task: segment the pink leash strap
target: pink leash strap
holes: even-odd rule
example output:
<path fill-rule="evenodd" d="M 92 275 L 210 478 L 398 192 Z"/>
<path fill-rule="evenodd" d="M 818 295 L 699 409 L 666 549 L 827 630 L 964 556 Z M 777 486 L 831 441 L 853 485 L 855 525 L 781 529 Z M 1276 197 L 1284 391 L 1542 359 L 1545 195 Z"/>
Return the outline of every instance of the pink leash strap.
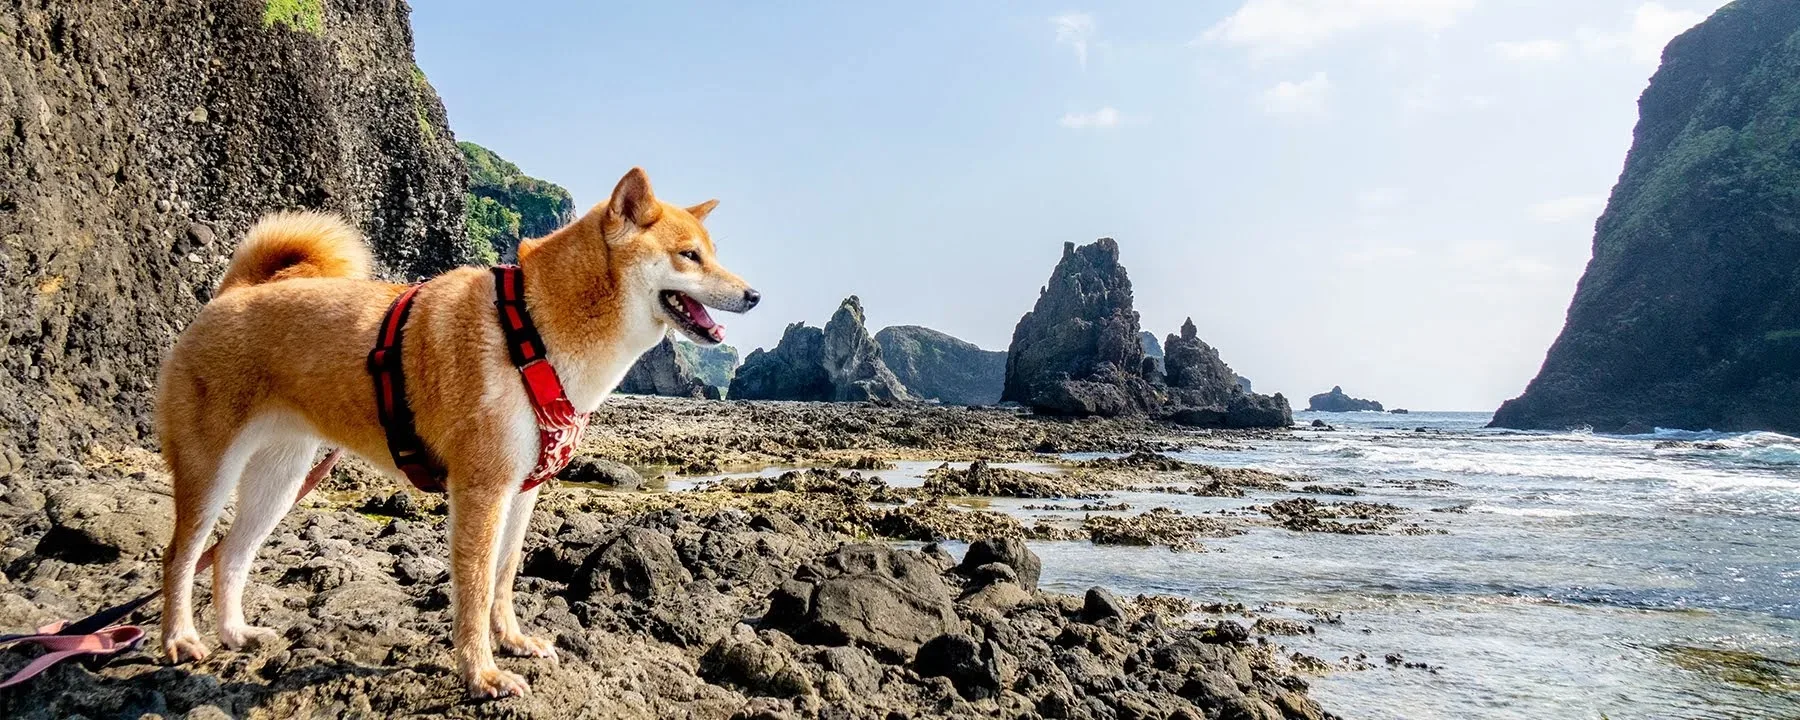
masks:
<path fill-rule="evenodd" d="M 78 656 L 90 656 L 100 659 L 106 659 L 142 645 L 145 635 L 143 629 L 137 625 L 117 624 L 140 607 L 162 595 L 158 590 L 70 623 L 60 621 L 39 628 L 34 635 L 0 636 L 0 647 L 17 643 L 29 643 L 41 646 L 48 651 L 19 670 L 0 684 L 1 690 L 27 681 L 67 659 Z M 295 504 L 311 492 L 330 471 L 341 455 L 341 449 L 334 449 L 309 472 L 295 498 Z M 216 557 L 216 546 L 206 548 L 196 563 L 195 572 L 203 571 L 212 565 Z"/>

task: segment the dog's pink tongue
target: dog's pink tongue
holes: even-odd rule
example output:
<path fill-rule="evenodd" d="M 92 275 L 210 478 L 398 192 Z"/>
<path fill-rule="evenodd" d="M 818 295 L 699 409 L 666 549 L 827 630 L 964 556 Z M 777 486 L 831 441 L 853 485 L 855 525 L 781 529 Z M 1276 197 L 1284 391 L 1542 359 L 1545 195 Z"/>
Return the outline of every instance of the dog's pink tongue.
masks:
<path fill-rule="evenodd" d="M 707 330 L 709 335 L 716 341 L 722 341 L 724 337 L 724 326 L 715 322 L 710 316 L 705 306 L 685 294 L 681 294 L 680 298 L 688 315 L 701 328 Z"/>

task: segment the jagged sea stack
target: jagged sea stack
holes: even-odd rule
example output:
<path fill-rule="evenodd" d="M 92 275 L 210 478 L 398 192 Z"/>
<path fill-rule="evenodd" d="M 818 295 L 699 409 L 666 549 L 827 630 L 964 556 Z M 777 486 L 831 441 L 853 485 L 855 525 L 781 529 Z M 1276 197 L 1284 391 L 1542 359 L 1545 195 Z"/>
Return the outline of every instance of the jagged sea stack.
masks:
<path fill-rule="evenodd" d="M 1219 352 L 1200 338 L 1192 319 L 1183 322 L 1179 335 L 1171 334 L 1163 342 L 1166 390 L 1162 416 L 1172 421 L 1190 425 L 1238 428 L 1285 427 L 1292 424 L 1291 408 L 1284 396 L 1278 393 L 1272 396 L 1258 395 L 1245 390 L 1240 378 L 1222 358 Z"/>
<path fill-rule="evenodd" d="M 769 352 L 759 348 L 751 352 L 732 380 L 728 394 L 732 399 L 765 400 L 902 402 L 912 399 L 903 385 L 883 361 L 881 349 L 867 332 L 860 300 L 853 296 L 844 301 L 823 330 L 796 323 L 789 326 L 775 349 Z"/>
<path fill-rule="evenodd" d="M 1585 426 L 1604 431 L 1657 427 L 1800 432 L 1800 219 L 1800 31 L 1800 4 L 1789 0 L 1737 0 L 1668 44 L 1660 68 L 1639 101 L 1640 119 L 1622 175 L 1596 228 L 1592 258 L 1577 288 L 1564 329 L 1524 394 L 1500 407 L 1492 423 L 1503 427 L 1557 429 Z"/>
<path fill-rule="evenodd" d="M 0 206 L 0 433 L 0 453 L 77 455 L 94 440 L 140 443 L 150 438 L 151 389 L 164 351 L 204 302 L 242 232 L 264 212 L 319 207 L 339 212 L 368 235 L 383 267 L 397 277 L 415 278 L 476 261 L 464 235 L 464 169 L 440 101 L 414 64 L 407 4 L 395 2 L 304 3 L 61 0 L 44 3 L 10 3 L 0 15 Z"/>
<path fill-rule="evenodd" d="M 1132 289 L 1128 275 L 1119 261 L 1119 247 L 1112 238 L 1104 238 L 1079 248 L 1069 242 L 1033 310 L 1025 314 L 1016 327 L 1007 355 L 1007 373 L 1002 399 L 1021 403 L 1046 414 L 1117 416 L 1148 413 L 1159 405 L 1155 391 L 1142 375 L 1145 354 L 1139 338 L 1139 317 L 1133 309 Z"/>

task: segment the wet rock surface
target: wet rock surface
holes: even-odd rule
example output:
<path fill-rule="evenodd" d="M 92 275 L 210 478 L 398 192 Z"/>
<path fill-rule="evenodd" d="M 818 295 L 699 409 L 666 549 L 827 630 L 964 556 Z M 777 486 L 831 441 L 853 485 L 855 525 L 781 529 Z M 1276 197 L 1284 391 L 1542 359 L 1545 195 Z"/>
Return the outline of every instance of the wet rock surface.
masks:
<path fill-rule="evenodd" d="M 501 659 L 534 684 L 529 696 L 489 702 L 467 701 L 451 657 L 444 519 L 389 495 L 344 510 L 333 489 L 309 499 L 279 526 L 256 565 L 246 607 L 252 621 L 279 629 L 279 639 L 248 651 L 217 650 L 208 660 L 169 668 L 146 654 L 132 654 L 98 671 L 67 664 L 0 698 L 0 715 L 23 718 L 404 715 L 463 717 L 894 717 L 899 716 L 1326 717 L 1277 650 L 1257 643 L 1234 621 L 1187 624 L 1176 619 L 1180 606 L 1146 600 L 1127 602 L 1101 589 L 1076 598 L 1035 589 L 1043 565 L 1019 534 L 977 539 L 959 561 L 935 545 L 912 551 L 854 539 L 829 518 L 716 503 L 686 507 L 656 505 L 658 495 L 551 488 L 531 523 L 515 601 L 527 631 L 554 636 L 562 660 Z M 158 577 L 156 546 L 135 555 L 130 536 L 95 539 L 120 551 L 114 560 L 84 564 L 36 552 L 44 537 L 82 517 L 99 517 L 136 497 L 161 497 L 166 483 L 146 453 L 55 470 L 46 462 L 14 476 L 0 502 L 9 532 L 0 591 L 0 627 L 27 627 L 53 618 L 77 616 L 109 600 L 142 592 Z M 798 496 L 862 507 L 867 502 L 821 489 L 855 483 L 850 472 L 832 470 L 776 482 L 790 491 L 728 493 L 748 501 Z M 0 651 L 0 674 L 22 665 L 29 652 Z M 409 518 L 370 513 L 369 508 L 409 508 Z"/>

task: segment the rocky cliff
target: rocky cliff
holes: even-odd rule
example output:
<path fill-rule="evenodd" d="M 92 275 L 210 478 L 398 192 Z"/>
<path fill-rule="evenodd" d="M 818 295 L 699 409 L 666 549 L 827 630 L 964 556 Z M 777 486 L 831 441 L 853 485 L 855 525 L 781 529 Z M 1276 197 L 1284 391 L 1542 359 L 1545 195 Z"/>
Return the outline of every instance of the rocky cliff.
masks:
<path fill-rule="evenodd" d="M 380 260 L 393 276 L 418 277 L 476 259 L 463 229 L 463 165 L 436 95 L 412 61 L 412 40 L 405 3 L 353 0 L 320 4 L 161 0 L 134 2 L 0 0 L 0 209 L 0 368 L 0 452 L 70 454 L 96 440 L 149 442 L 152 387 L 161 355 L 206 299 L 242 231 L 265 212 L 292 207 L 340 211 L 370 237 Z"/>
<path fill-rule="evenodd" d="M 1080 248 L 1069 243 L 1034 309 L 1019 320 L 1008 353 L 1003 399 L 1022 403 L 1041 413 L 1084 416 L 1147 415 L 1189 425 L 1229 427 L 1281 427 L 1291 424 L 1291 412 L 1285 397 L 1246 394 L 1216 351 L 1199 339 L 1190 319 L 1179 336 L 1171 334 L 1164 343 L 1162 365 L 1146 354 L 1128 275 L 1120 261 L 1117 242 L 1105 238 Z"/>
<path fill-rule="evenodd" d="M 1328 392 L 1314 395 L 1309 398 L 1308 411 L 1325 412 L 1355 412 L 1364 411 L 1383 412 L 1384 408 L 1381 402 L 1351 397 L 1346 394 L 1340 386 L 1335 386 Z"/>
<path fill-rule="evenodd" d="M 1495 426 L 1553 429 L 1587 425 L 1601 431 L 1658 426 L 1698 429 L 1800 431 L 1800 261 L 1800 4 L 1785 0 L 1737 0 L 1668 45 L 1659 70 L 1639 101 L 1640 118 L 1622 175 L 1596 228 L 1592 257 L 1569 308 L 1566 325 L 1525 394 L 1498 409 Z"/>
<path fill-rule="evenodd" d="M 860 300 L 854 295 L 844 301 L 823 330 L 798 323 L 789 325 L 775 349 L 769 352 L 759 348 L 751 352 L 732 380 L 728 394 L 732 399 L 765 400 L 900 402 L 911 399 L 905 388 L 883 361 L 881 348 L 867 333 Z"/>
<path fill-rule="evenodd" d="M 896 326 L 883 329 L 874 336 L 880 346 L 885 362 L 912 395 L 949 404 L 966 405 L 991 405 L 999 401 L 1005 377 L 1006 352 L 984 350 L 973 344 L 931 329 L 917 326 Z"/>
<path fill-rule="evenodd" d="M 478 248 L 490 248 L 493 261 L 516 262 L 518 245 L 526 239 L 546 236 L 575 219 L 572 195 L 559 185 L 525 175 L 517 166 L 484 147 L 470 142 L 459 142 L 458 147 L 465 159 L 469 172 L 466 223 L 470 241 Z"/>
<path fill-rule="evenodd" d="M 722 391 L 729 386 L 740 362 L 739 354 L 735 347 L 728 344 L 705 346 L 679 339 L 675 343 L 675 348 L 698 378 L 707 384 Z"/>
<path fill-rule="evenodd" d="M 617 392 L 633 394 L 715 399 L 720 399 L 720 388 L 708 384 L 701 379 L 686 357 L 677 350 L 677 341 L 665 335 L 663 340 L 639 358 L 618 385 Z"/>

